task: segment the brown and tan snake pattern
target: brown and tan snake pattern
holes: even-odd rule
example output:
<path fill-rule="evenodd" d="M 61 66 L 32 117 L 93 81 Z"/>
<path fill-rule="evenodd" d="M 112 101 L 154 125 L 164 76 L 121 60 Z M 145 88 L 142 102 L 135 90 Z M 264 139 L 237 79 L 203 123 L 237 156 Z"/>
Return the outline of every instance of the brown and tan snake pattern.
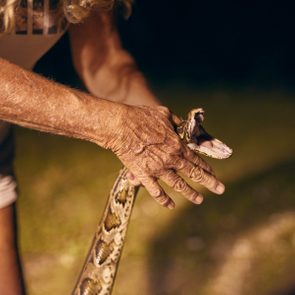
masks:
<path fill-rule="evenodd" d="M 111 294 L 120 258 L 124 244 L 127 229 L 132 210 L 137 192 L 139 187 L 130 184 L 126 177 L 128 170 L 124 167 L 120 172 L 110 193 L 107 205 L 102 218 L 100 222 L 91 247 L 80 276 L 72 294 L 75 295 L 104 295 Z M 181 138 L 193 151 L 201 153 L 214 158 L 223 159 L 227 158 L 232 154 L 232 150 L 223 143 L 208 134 L 201 125 L 204 119 L 204 111 L 200 108 L 191 111 L 188 116 L 187 120 L 182 122 L 177 129 L 177 133 Z"/>

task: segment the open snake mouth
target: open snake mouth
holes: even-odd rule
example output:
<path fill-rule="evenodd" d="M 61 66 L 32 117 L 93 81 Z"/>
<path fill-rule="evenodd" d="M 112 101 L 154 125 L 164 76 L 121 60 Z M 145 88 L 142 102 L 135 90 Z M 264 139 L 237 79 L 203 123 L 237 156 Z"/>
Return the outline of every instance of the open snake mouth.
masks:
<path fill-rule="evenodd" d="M 204 110 L 201 108 L 193 110 L 189 113 L 188 120 L 188 124 L 180 126 L 179 133 L 180 131 L 180 135 L 183 139 L 187 139 L 187 143 L 190 148 L 195 151 L 210 157 L 218 159 L 224 159 L 229 158 L 232 154 L 232 149 L 225 144 L 219 140 L 210 135 L 204 128 L 201 124 L 203 123 L 204 119 Z"/>

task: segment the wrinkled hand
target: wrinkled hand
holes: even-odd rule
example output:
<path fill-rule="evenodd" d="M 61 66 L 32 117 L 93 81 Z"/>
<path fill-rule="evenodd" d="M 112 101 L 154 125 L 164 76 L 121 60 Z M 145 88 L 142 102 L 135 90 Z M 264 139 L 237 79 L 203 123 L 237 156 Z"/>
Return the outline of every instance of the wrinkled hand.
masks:
<path fill-rule="evenodd" d="M 158 182 L 159 179 L 163 181 L 169 186 L 192 202 L 198 204 L 202 202 L 203 196 L 187 184 L 186 182 L 178 173 L 185 175 L 197 183 L 201 184 L 214 193 L 221 194 L 224 192 L 224 186 L 214 175 L 210 166 L 201 158 L 190 150 L 181 140 L 175 131 L 175 126 L 179 123 L 179 119 L 174 115 L 165 107 L 161 106 L 153 107 L 136 107 L 126 106 L 125 111 L 121 115 L 121 119 L 118 125 L 118 136 L 110 141 L 109 147 L 118 157 L 134 176 L 134 183 L 139 182 L 143 185 L 154 199 L 162 205 L 171 209 L 175 207 L 175 203 L 164 191 Z"/>

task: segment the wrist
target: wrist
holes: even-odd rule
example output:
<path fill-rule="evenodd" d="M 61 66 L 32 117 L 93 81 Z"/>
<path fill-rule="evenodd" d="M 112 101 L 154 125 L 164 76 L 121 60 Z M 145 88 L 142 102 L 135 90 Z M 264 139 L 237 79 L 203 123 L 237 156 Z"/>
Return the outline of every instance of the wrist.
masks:
<path fill-rule="evenodd" d="M 125 119 L 128 112 L 128 106 L 124 104 L 114 102 L 102 99 L 93 101 L 94 105 L 89 108 L 89 120 L 85 129 L 90 131 L 88 140 L 93 142 L 105 149 L 113 149 L 114 143 L 117 139 L 121 137 L 121 131 L 124 124 L 124 117 Z"/>

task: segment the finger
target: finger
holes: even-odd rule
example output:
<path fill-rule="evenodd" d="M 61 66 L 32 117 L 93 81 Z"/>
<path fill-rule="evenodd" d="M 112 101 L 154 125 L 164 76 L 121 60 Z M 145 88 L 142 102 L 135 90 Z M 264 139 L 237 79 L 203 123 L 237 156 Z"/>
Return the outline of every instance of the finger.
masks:
<path fill-rule="evenodd" d="M 187 162 L 185 166 L 181 169 L 179 170 L 185 175 L 191 179 L 195 182 L 199 183 L 214 193 L 219 194 L 223 194 L 225 188 L 223 184 L 213 175 L 205 171 L 205 170 L 198 166 L 191 164 L 193 163 Z"/>
<path fill-rule="evenodd" d="M 169 186 L 173 188 L 176 191 L 180 193 L 190 201 L 196 204 L 200 204 L 203 200 L 203 196 L 192 188 L 178 175 L 177 175 L 174 171 L 170 170 L 160 177 L 161 181 L 162 180 Z"/>
<path fill-rule="evenodd" d="M 168 196 L 167 195 L 162 188 L 155 179 L 154 179 L 150 177 L 143 180 L 141 180 L 141 182 L 152 197 L 161 205 L 170 209 L 174 209 L 175 208 L 175 204 L 173 200 Z"/>
<path fill-rule="evenodd" d="M 200 167 L 209 173 L 213 175 L 214 175 L 214 173 L 213 169 L 208 163 L 195 153 L 192 151 L 187 147 L 185 149 L 184 156 L 185 158 L 195 165 Z"/>
<path fill-rule="evenodd" d="M 133 174 L 129 171 L 128 171 L 126 175 L 126 177 L 130 183 L 134 186 L 139 186 L 141 184 L 139 180 L 137 180 Z"/>

